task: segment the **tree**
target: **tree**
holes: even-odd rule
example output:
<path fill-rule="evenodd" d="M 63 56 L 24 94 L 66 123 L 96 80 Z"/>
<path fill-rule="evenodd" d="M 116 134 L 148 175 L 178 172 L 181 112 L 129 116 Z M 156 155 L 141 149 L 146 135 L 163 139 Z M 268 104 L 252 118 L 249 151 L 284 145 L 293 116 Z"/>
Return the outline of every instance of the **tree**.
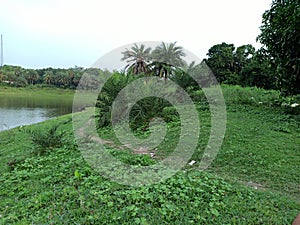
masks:
<path fill-rule="evenodd" d="M 300 4 L 299 0 L 273 0 L 271 7 L 271 9 L 267 10 L 263 15 L 261 30 L 261 34 L 257 38 L 264 46 L 270 55 L 274 58 L 279 76 L 279 80 L 278 84 L 284 94 L 299 94 L 300 92 L 300 51 Z"/>
<path fill-rule="evenodd" d="M 197 85 L 196 83 L 190 75 L 195 71 L 195 63 L 194 61 L 189 64 L 185 63 L 185 64 L 181 70 L 181 68 L 176 69 L 172 77 L 171 76 L 171 80 L 175 82 L 181 87 L 185 89 L 192 86 L 196 86 Z"/>
<path fill-rule="evenodd" d="M 84 68 L 76 66 L 74 68 L 70 68 L 69 71 L 69 75 L 71 79 L 70 82 L 71 82 L 69 86 L 72 88 L 76 88 L 83 74 L 84 70 Z"/>
<path fill-rule="evenodd" d="M 253 56 L 255 53 L 255 49 L 252 45 L 248 44 L 249 45 L 243 45 L 236 48 L 233 44 L 228 44 L 223 42 L 223 43 L 215 45 L 209 49 L 208 54 L 208 59 L 203 60 L 210 68 L 220 83 L 224 83 L 236 85 L 237 84 L 241 84 L 241 73 L 244 68 L 252 61 Z"/>
<path fill-rule="evenodd" d="M 32 85 L 36 83 L 38 81 L 39 77 L 39 76 L 36 70 L 30 69 L 28 69 L 25 74 L 25 77 L 28 83 Z"/>
<path fill-rule="evenodd" d="M 278 78 L 275 74 L 277 73 L 276 72 L 274 68 L 274 61 L 266 51 L 262 48 L 255 52 L 249 63 L 245 64 L 247 65 L 242 68 L 240 75 L 241 79 L 241 85 L 244 86 L 254 86 L 266 89 L 276 89 L 276 84 L 278 80 Z"/>
<path fill-rule="evenodd" d="M 25 70 L 22 67 L 18 66 L 5 65 L 0 68 L 1 80 L 4 82 L 11 84 L 13 84 L 19 76 L 23 74 Z"/>
<path fill-rule="evenodd" d="M 16 87 L 24 87 L 28 85 L 28 83 L 24 76 L 23 75 L 19 75 L 14 84 Z"/>
<path fill-rule="evenodd" d="M 62 70 L 56 73 L 56 84 L 61 87 L 66 87 L 68 86 L 70 82 L 70 78 L 66 70 Z"/>
<path fill-rule="evenodd" d="M 235 46 L 232 44 L 228 44 L 224 42 L 223 43 L 215 45 L 209 49 L 208 54 L 207 52 L 208 59 L 203 60 L 205 61 L 205 62 L 210 68 L 212 70 L 218 81 L 218 82 L 223 83 L 235 84 L 239 83 L 237 75 L 235 73 L 235 54 L 234 56 Z"/>
<path fill-rule="evenodd" d="M 255 52 L 255 48 L 251 45 L 249 44 L 247 45 L 243 45 L 237 48 L 234 54 L 234 60 L 235 62 L 234 67 L 235 72 L 240 76 L 240 74 L 242 70 L 251 60 Z"/>
<path fill-rule="evenodd" d="M 7 80 L 7 75 L 3 72 L 0 70 L 0 82 L 3 82 Z"/>
<path fill-rule="evenodd" d="M 132 46 L 130 50 L 126 49 L 126 51 L 122 52 L 123 56 L 123 58 L 121 60 L 125 61 L 130 64 L 128 64 L 125 69 L 127 69 L 130 73 L 134 74 L 138 74 L 142 73 L 146 74 L 150 72 L 148 65 L 148 64 L 150 60 L 150 56 L 151 48 L 149 47 L 147 48 L 146 49 L 144 44 L 141 44 L 139 47 L 135 42 L 134 46 Z"/>
<path fill-rule="evenodd" d="M 54 75 L 52 71 L 53 70 L 49 70 L 45 71 L 45 72 L 43 76 L 43 82 L 47 84 L 49 84 L 49 85 L 54 83 Z"/>
<path fill-rule="evenodd" d="M 14 71 L 7 71 L 6 73 L 6 77 L 9 84 L 12 84 L 16 81 L 17 77 L 17 76 Z"/>
<path fill-rule="evenodd" d="M 175 42 L 168 44 L 162 42 L 161 45 L 157 46 L 151 55 L 152 61 L 152 65 L 154 68 L 154 74 L 166 78 L 173 74 L 176 68 L 184 66 L 185 64 L 184 60 L 181 58 L 185 56 L 185 53 L 183 52 L 183 48 L 179 46 L 176 46 L 176 42 Z"/>

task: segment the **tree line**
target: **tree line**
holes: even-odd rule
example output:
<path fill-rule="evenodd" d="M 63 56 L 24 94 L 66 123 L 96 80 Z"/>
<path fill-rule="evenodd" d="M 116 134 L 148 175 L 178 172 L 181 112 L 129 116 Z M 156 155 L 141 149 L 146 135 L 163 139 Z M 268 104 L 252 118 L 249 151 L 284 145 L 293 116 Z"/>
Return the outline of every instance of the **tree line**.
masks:
<path fill-rule="evenodd" d="M 207 58 L 202 61 L 207 64 L 219 82 L 234 85 L 249 86 L 253 86 L 266 89 L 271 89 L 280 90 L 283 95 L 296 95 L 300 93 L 300 2 L 292 0 L 272 0 L 271 8 L 264 13 L 262 18 L 261 33 L 257 38 L 263 46 L 257 51 L 252 45 L 248 44 L 237 47 L 230 43 L 230 44 L 224 42 L 213 46 L 208 50 Z M 123 52 L 123 60 L 127 60 L 129 69 L 127 72 L 135 74 L 141 72 L 165 77 L 169 77 L 181 84 L 184 80 L 185 85 L 192 85 L 193 80 L 186 77 L 186 73 L 197 71 L 201 66 L 194 63 L 188 64 L 183 60 L 184 54 L 180 46 L 176 46 L 176 42 L 168 44 L 162 42 L 161 45 L 156 47 L 153 51 L 143 45 L 137 46 L 136 44 L 130 49 Z"/>
<path fill-rule="evenodd" d="M 224 43 L 216 45 L 209 49 L 208 58 L 205 60 L 216 76 L 221 83 L 238 84 L 245 86 L 255 86 L 270 89 L 275 89 L 280 90 L 283 95 L 295 95 L 300 94 L 300 2 L 293 0 L 273 0 L 270 9 L 265 11 L 262 17 L 261 33 L 256 39 L 264 46 L 256 51 L 251 45 L 244 45 L 237 48 L 232 44 L 228 44 Z"/>
<path fill-rule="evenodd" d="M 64 88 L 76 88 L 83 74 L 86 69 L 81 67 L 77 67 L 66 69 L 55 68 L 35 69 L 26 69 L 19 66 L 4 65 L 4 66 L 0 68 L 0 82 L 8 84 L 12 86 L 20 87 L 24 87 L 29 85 L 33 85 L 42 84 L 46 86 L 54 86 Z"/>

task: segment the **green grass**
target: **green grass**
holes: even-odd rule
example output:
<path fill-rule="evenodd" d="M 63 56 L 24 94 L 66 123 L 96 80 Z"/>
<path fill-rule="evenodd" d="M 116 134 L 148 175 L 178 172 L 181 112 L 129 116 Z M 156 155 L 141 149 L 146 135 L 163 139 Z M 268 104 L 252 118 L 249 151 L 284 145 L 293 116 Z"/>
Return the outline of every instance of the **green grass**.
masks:
<path fill-rule="evenodd" d="M 76 146 L 72 130 L 71 115 L 67 115 L 38 124 L 17 128 L 0 133 L 0 224 L 279 224 L 289 224 L 300 210 L 299 193 L 300 175 L 299 152 L 300 138 L 299 117 L 295 115 L 287 115 L 283 109 L 270 107 L 270 101 L 277 100 L 268 97 L 268 104 L 253 104 L 242 100 L 256 94 L 258 99 L 257 90 L 246 90 L 237 101 L 232 93 L 236 87 L 224 87 L 225 97 L 227 104 L 227 129 L 223 145 L 212 165 L 206 172 L 198 171 L 196 162 L 194 167 L 188 166 L 174 176 L 160 183 L 149 186 L 130 187 L 117 184 L 99 175 L 85 162 Z M 167 138 L 157 149 L 158 159 L 152 159 L 148 156 L 132 154 L 129 150 L 119 150 L 117 140 L 111 128 L 99 130 L 102 138 L 116 141 L 114 146 L 107 144 L 108 151 L 117 158 L 127 163 L 141 166 L 152 164 L 171 153 L 177 142 L 179 133 L 178 121 L 169 122 Z M 197 102 L 201 124 L 201 135 L 197 149 L 192 158 L 199 163 L 210 131 L 210 115 L 204 103 Z M 40 145 L 32 135 L 41 130 L 41 139 L 55 124 L 60 124 L 57 132 L 64 131 L 64 137 L 54 136 L 59 139 L 59 144 L 39 151 Z M 136 135 L 146 138 L 148 134 L 139 130 Z M 265 92 L 266 97 L 275 94 Z M 240 87 L 239 92 L 244 90 Z"/>
<path fill-rule="evenodd" d="M 74 90 L 69 89 L 65 89 L 50 87 L 52 88 L 44 87 L 42 88 L 34 86 L 30 86 L 23 88 L 18 88 L 6 86 L 0 86 L 0 95 L 5 95 L 21 97 L 22 96 L 25 94 L 28 96 L 41 96 L 45 97 L 49 96 L 56 96 L 61 95 L 65 97 L 73 97 L 74 93 Z"/>
<path fill-rule="evenodd" d="M 28 107 L 30 108 L 38 106 L 48 108 L 60 108 L 64 109 L 64 112 L 71 112 L 73 106 L 78 109 L 94 105 L 95 99 L 96 94 L 89 91 L 79 92 L 80 94 L 75 95 L 75 90 L 70 89 L 66 89 L 51 87 L 46 87 L 30 86 L 23 88 L 19 88 L 4 86 L 0 86 L 0 107 L 8 108 L 15 107 Z M 74 99 L 76 104 L 73 105 Z M 76 95 L 76 99 L 74 98 Z"/>
<path fill-rule="evenodd" d="M 265 188 L 282 192 L 293 196 L 299 198 L 300 191 L 299 187 L 300 181 L 299 170 L 300 172 L 300 166 L 299 162 L 300 154 L 299 148 L 300 144 L 300 132 L 299 121 L 295 120 L 295 117 L 278 112 L 274 109 L 265 107 L 237 106 L 228 108 L 228 119 L 227 130 L 223 146 L 212 166 L 211 170 L 227 177 L 234 177 L 248 182 L 252 181 L 260 184 Z"/>

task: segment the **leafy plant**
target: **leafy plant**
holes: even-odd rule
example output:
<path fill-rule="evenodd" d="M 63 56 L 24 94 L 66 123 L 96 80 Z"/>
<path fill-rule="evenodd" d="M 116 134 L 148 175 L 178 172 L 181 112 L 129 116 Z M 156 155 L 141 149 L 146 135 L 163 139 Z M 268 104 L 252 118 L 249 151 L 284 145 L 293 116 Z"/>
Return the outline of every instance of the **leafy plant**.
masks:
<path fill-rule="evenodd" d="M 63 138 L 65 134 L 65 131 L 58 130 L 61 124 L 55 124 L 50 127 L 51 128 L 45 129 L 30 130 L 28 131 L 31 135 L 31 139 L 33 142 L 35 146 L 35 152 L 39 154 L 41 154 L 45 153 L 54 148 L 60 147 L 61 146 L 63 142 Z"/>
<path fill-rule="evenodd" d="M 261 33 L 258 37 L 258 40 L 263 44 L 267 51 L 274 59 L 275 63 L 274 65 L 277 71 L 279 80 L 278 85 L 280 89 L 285 95 L 298 94 L 300 93 L 300 65 L 299 61 L 300 53 L 299 51 L 300 47 L 300 41 L 299 43 L 300 35 L 299 29 L 300 13 L 299 15 L 300 5 L 299 1 L 289 0 L 273 0 L 270 9 L 263 14 L 263 19 L 261 28 Z"/>

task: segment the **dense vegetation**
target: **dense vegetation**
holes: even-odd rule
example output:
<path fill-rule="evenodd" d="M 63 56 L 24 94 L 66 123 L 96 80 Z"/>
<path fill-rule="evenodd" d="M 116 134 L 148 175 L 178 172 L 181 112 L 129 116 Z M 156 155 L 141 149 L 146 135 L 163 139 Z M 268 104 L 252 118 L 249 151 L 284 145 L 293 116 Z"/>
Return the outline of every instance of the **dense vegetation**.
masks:
<path fill-rule="evenodd" d="M 150 132 L 149 123 L 153 117 L 160 117 L 164 119 L 168 128 L 166 138 L 156 148 L 153 156 L 121 146 L 111 126 L 111 106 L 121 89 L 139 78 L 154 76 L 162 83 L 174 81 L 186 91 L 193 101 L 199 115 L 201 135 L 191 160 L 196 162 L 192 165 L 188 164 L 174 176 L 159 183 L 147 186 L 131 187 L 122 185 L 100 176 L 84 159 L 74 138 L 71 114 L 39 124 L 17 128 L 0 133 L 0 224 L 7 224 L 262 224 L 289 224 L 300 210 L 299 195 L 300 172 L 299 157 L 300 124 L 299 87 L 295 82 L 299 81 L 299 48 L 293 48 L 299 41 L 297 34 L 299 15 L 299 3 L 286 0 L 274 0 L 271 9 L 264 14 L 262 32 L 259 38 L 264 45 L 262 49 L 256 50 L 250 45 L 244 45 L 236 48 L 233 44 L 221 43 L 210 48 L 204 62 L 211 68 L 221 85 L 227 108 L 227 128 L 223 144 L 217 156 L 207 171 L 199 171 L 198 166 L 209 138 L 211 127 L 211 113 L 207 98 L 190 74 L 201 74 L 204 64 L 186 63 L 183 59 L 185 55 L 182 48 L 174 43 L 167 44 L 163 42 L 154 49 L 137 44 L 123 52 L 123 58 L 128 64 L 124 71 L 114 71 L 98 95 L 95 114 L 91 118 L 97 122 L 99 135 L 104 141 L 107 152 L 124 163 L 141 167 L 158 163 L 169 155 L 175 149 L 181 130 L 181 122 L 177 112 L 168 102 L 156 97 L 145 98 L 135 103 L 130 114 L 130 125 L 136 137 L 147 138 Z M 6 65 L 0 68 L 0 83 L 20 87 L 31 85 L 76 88 L 84 72 L 90 75 L 80 86 L 85 89 L 97 86 L 97 77 L 101 77 L 110 72 L 92 68 L 48 69 L 35 70 Z M 200 79 L 206 87 L 214 87 L 215 81 L 203 75 Z M 280 20 L 287 12 L 291 21 Z M 269 35 L 270 29 L 273 33 L 276 37 Z M 282 38 L 277 37 L 278 32 Z M 129 106 L 124 104 L 124 109 Z"/>
<path fill-rule="evenodd" d="M 289 0 L 273 0 L 271 9 L 266 11 L 263 16 L 263 23 L 261 27 L 261 33 L 258 38 L 258 39 L 264 46 L 269 57 L 273 61 L 272 66 L 276 71 L 276 75 L 278 78 L 278 83 L 277 85 L 281 91 L 287 94 L 299 94 L 300 90 L 300 40 L 300 5 L 299 1 Z"/>
<path fill-rule="evenodd" d="M 74 88 L 77 86 L 79 81 L 82 76 L 84 69 L 80 67 L 78 67 L 67 69 L 56 69 L 52 68 L 42 69 L 27 69 L 17 66 L 4 65 L 4 66 L 0 68 L 0 82 L 8 84 L 12 86 L 20 87 L 24 87 L 30 85 L 42 84 L 45 86 L 50 86 Z"/>
<path fill-rule="evenodd" d="M 197 168 L 210 132 L 210 113 L 201 93 L 195 90 L 194 97 L 201 122 L 201 137 L 192 159 L 197 162 L 192 166 L 188 165 L 174 176 L 160 183 L 148 186 L 134 187 L 123 186 L 99 176 L 84 160 L 74 141 L 71 119 L 68 115 L 39 124 L 17 128 L 0 133 L 0 183 L 0 224 L 158 224 L 289 224 L 300 210 L 299 197 L 299 132 L 299 116 L 287 113 L 286 108 L 276 106 L 280 92 L 226 85 L 222 87 L 228 110 L 227 130 L 223 145 L 211 167 L 205 172 L 200 172 Z M 126 163 L 143 166 L 156 163 L 173 150 L 176 143 L 179 124 L 175 117 L 166 124 L 170 127 L 166 140 L 157 148 L 156 157 L 152 158 L 148 155 L 135 154 L 121 147 L 115 138 L 113 130 L 109 127 L 98 131 L 103 140 L 110 140 L 106 145 L 107 151 L 115 157 Z M 141 137 L 148 135 L 142 130 L 137 130 L 136 134 Z"/>

